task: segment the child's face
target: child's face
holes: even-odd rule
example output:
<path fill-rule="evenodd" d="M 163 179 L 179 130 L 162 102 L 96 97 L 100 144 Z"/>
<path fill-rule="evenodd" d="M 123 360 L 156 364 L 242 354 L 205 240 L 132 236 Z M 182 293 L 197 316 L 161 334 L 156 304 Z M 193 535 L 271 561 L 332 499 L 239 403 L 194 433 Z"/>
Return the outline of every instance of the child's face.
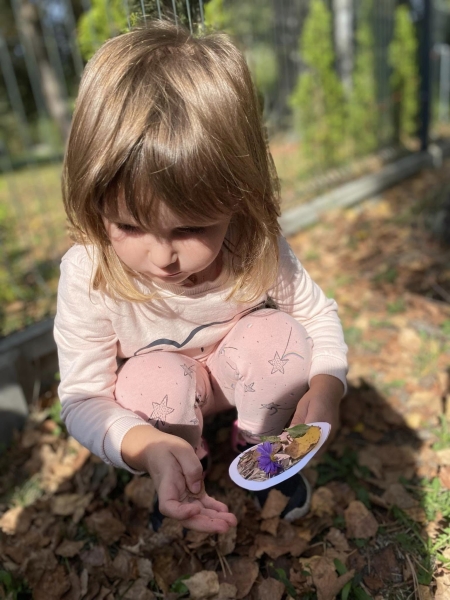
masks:
<path fill-rule="evenodd" d="M 199 225 L 184 222 L 170 211 L 166 206 L 162 204 L 159 222 L 151 232 L 141 230 L 126 209 L 122 205 L 118 219 L 110 221 L 104 217 L 105 227 L 112 245 L 122 262 L 130 268 L 157 283 L 186 284 L 193 284 L 187 280 L 195 274 L 198 281 L 213 280 L 217 275 L 217 261 L 231 218 L 226 217 Z"/>

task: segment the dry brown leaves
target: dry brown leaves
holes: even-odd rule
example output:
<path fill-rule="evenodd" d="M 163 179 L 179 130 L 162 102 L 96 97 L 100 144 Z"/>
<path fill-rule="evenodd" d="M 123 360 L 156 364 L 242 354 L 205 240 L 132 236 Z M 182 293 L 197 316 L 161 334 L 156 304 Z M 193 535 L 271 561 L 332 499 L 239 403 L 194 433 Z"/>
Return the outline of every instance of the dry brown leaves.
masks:
<path fill-rule="evenodd" d="M 288 500 L 280 493 L 272 490 L 262 511 L 256 507 L 250 494 L 232 484 L 226 472 L 233 457 L 228 446 L 232 415 L 224 415 L 208 428 L 215 465 L 207 484 L 209 493 L 228 504 L 238 517 L 238 527 L 218 537 L 184 530 L 179 523 L 166 519 L 158 533 L 148 524 L 156 490 L 148 477 L 133 477 L 108 467 L 70 438 L 55 435 L 56 425 L 38 413 L 5 456 L 0 478 L 0 563 L 16 582 L 25 580 L 37 600 L 146 600 L 183 598 L 180 586 L 184 581 L 187 598 L 282 600 L 294 591 L 298 598 L 314 592 L 319 600 L 333 600 L 357 572 L 359 584 L 371 598 L 382 598 L 392 589 L 425 600 L 450 598 L 450 572 L 438 562 L 433 586 L 416 585 L 414 562 L 394 540 L 400 526 L 392 516 L 392 507 L 401 507 L 422 529 L 424 538 L 436 539 L 445 524 L 441 516 L 427 524 L 414 487 L 401 483 L 419 477 L 438 477 L 445 488 L 450 489 L 450 449 L 434 451 L 432 429 L 443 411 L 450 418 L 449 355 L 441 325 L 450 319 L 449 305 L 437 296 L 450 280 L 450 253 L 427 232 L 419 208 L 424 196 L 449 183 L 448 169 L 427 171 L 387 192 L 383 197 L 342 213 L 326 214 L 322 224 L 295 237 L 291 242 L 309 271 L 326 292 L 336 295 L 350 348 L 350 390 L 342 404 L 341 427 L 331 449 L 336 463 L 316 462 L 306 472 L 314 487 L 310 514 L 291 525 L 280 518 Z M 336 560 L 347 569 L 342 575 L 336 568 Z M 0 584 L 0 598 L 8 593 Z"/>

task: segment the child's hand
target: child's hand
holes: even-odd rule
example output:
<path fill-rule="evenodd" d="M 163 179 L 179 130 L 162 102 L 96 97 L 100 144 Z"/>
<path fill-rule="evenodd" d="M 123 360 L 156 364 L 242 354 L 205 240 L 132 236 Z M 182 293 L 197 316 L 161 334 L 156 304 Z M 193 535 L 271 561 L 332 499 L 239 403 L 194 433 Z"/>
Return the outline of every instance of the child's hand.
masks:
<path fill-rule="evenodd" d="M 236 517 L 228 511 L 228 507 L 208 495 L 204 488 L 202 476 L 202 466 L 191 445 L 183 439 L 146 426 L 134 428 L 127 433 L 122 444 L 122 455 L 126 463 L 139 470 L 146 470 L 154 481 L 158 496 L 159 509 L 164 515 L 181 521 L 186 528 L 209 533 L 224 533 L 231 527 L 237 525 Z M 137 456 L 132 446 L 142 448 Z"/>
<path fill-rule="evenodd" d="M 300 399 L 290 425 L 291 426 L 301 423 L 326 422 L 331 423 L 331 430 L 330 435 L 324 448 L 329 444 L 337 433 L 337 429 L 339 425 L 339 406 L 344 390 L 342 382 L 338 379 L 329 375 L 316 375 L 311 381 L 311 386 L 307 393 Z M 323 453 L 322 449 L 319 454 Z"/>

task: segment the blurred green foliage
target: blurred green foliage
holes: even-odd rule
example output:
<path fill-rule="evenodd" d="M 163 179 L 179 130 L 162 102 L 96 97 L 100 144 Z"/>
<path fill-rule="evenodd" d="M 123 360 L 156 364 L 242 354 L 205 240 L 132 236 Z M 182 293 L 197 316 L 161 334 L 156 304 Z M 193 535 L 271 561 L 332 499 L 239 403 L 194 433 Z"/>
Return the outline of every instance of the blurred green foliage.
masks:
<path fill-rule="evenodd" d="M 304 25 L 303 34 L 300 39 L 300 51 L 302 59 L 307 68 L 299 77 L 295 88 L 290 98 L 290 104 L 294 112 L 296 124 L 301 134 L 303 144 L 316 169 L 320 166 L 331 167 L 343 161 L 343 139 L 345 116 L 345 101 L 343 87 L 334 69 L 336 59 L 333 46 L 331 13 L 323 0 L 311 0 L 309 13 Z"/>
<path fill-rule="evenodd" d="M 212 0 L 205 5 L 205 24 L 208 29 L 219 30 L 229 33 L 244 50 L 249 65 L 256 85 L 260 93 L 265 95 L 273 90 L 277 83 L 279 67 L 273 44 L 269 43 L 274 17 L 273 5 L 266 2 L 257 3 L 237 1 L 227 1 L 226 7 L 223 0 Z"/>
<path fill-rule="evenodd" d="M 106 40 L 126 31 L 131 27 L 145 24 L 146 20 L 156 19 L 162 14 L 175 19 L 188 27 L 190 19 L 192 23 L 200 21 L 199 6 L 190 7 L 189 14 L 187 5 L 184 0 L 159 0 L 159 4 L 156 0 L 126 0 L 91 0 L 90 9 L 82 14 L 78 22 L 77 38 L 83 58 L 87 61 Z"/>
<path fill-rule="evenodd" d="M 81 53 L 85 60 L 89 60 L 91 57 L 106 40 L 127 30 L 128 23 L 123 1 L 121 0 L 92 0 L 90 9 L 81 15 L 78 24 L 78 41 Z"/>
<path fill-rule="evenodd" d="M 395 111 L 395 124 L 397 141 L 404 142 L 406 138 L 416 134 L 417 124 L 419 77 L 417 52 L 418 44 L 413 23 L 407 6 L 402 5 L 396 8 L 395 19 L 394 36 L 389 48 L 389 63 L 392 68 L 391 85 L 393 92 Z"/>
<path fill-rule="evenodd" d="M 353 155 L 359 155 L 369 153 L 377 148 L 378 109 L 376 99 L 375 60 L 375 42 L 371 24 L 373 4 L 372 0 L 361 0 L 359 7 L 359 14 L 357 20 L 355 62 L 353 77 L 353 85 L 348 103 L 348 131 L 353 143 Z"/>
<path fill-rule="evenodd" d="M 332 14 L 324 0 L 312 0 L 300 41 L 300 53 L 306 68 L 299 76 L 296 86 L 289 100 L 294 114 L 294 121 L 302 142 L 302 153 L 311 163 L 312 172 L 344 163 L 354 157 L 367 154 L 376 149 L 378 144 L 379 113 L 375 73 L 375 42 L 372 30 L 372 0 L 362 0 L 358 5 L 355 60 L 351 90 L 346 92 L 335 70 L 336 58 L 333 45 Z M 391 84 L 396 125 L 395 142 L 406 144 L 417 131 L 418 90 L 417 37 L 407 6 L 396 7 L 394 35 L 388 50 L 390 67 L 392 67 Z"/>

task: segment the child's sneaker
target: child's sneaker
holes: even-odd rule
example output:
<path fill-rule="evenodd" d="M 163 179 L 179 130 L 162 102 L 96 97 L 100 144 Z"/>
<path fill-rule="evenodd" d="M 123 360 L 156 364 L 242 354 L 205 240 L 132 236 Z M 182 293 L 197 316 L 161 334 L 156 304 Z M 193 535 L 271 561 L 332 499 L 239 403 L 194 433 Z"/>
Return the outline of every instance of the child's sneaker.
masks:
<path fill-rule="evenodd" d="M 288 504 L 280 516 L 287 521 L 292 522 L 304 516 L 309 512 L 311 503 L 311 486 L 305 477 L 299 471 L 296 475 L 268 489 L 260 491 L 254 492 L 254 494 L 260 509 L 262 509 L 271 490 L 276 489 L 289 498 Z M 232 427 L 231 442 L 233 451 L 238 455 L 254 445 L 248 443 L 240 436 L 237 424 L 235 420 Z"/>

